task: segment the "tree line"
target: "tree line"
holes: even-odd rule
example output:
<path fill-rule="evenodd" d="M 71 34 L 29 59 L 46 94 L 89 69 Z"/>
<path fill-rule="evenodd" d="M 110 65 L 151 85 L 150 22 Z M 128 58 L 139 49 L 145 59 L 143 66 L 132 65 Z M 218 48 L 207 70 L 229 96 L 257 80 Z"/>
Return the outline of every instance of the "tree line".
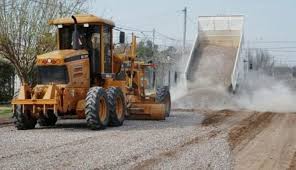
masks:
<path fill-rule="evenodd" d="M 54 28 L 48 25 L 48 20 L 54 18 L 67 16 L 85 11 L 86 10 L 85 5 L 87 0 L 31 0 L 0 0 L 0 63 L 1 67 L 0 72 L 0 82 L 6 84 L 11 81 L 9 77 L 13 77 L 17 75 L 22 83 L 31 83 L 35 80 L 36 72 L 35 67 L 34 67 L 37 55 L 51 51 L 55 48 L 55 39 Z M 13 91 L 6 86 L 1 88 L 1 92 L 0 101 L 5 100 L 12 97 Z M 13 85 L 11 85 L 12 89 Z"/>

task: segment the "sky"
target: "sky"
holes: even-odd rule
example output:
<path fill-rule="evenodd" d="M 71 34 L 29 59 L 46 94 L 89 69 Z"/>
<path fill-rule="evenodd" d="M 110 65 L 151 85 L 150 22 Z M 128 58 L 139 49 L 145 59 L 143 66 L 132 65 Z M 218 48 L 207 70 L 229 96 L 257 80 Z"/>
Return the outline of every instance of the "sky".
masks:
<path fill-rule="evenodd" d="M 112 19 L 118 27 L 129 28 L 134 28 L 146 31 L 151 31 L 155 28 L 157 32 L 161 33 L 167 36 L 178 40 L 182 40 L 183 32 L 183 26 L 184 18 L 182 10 L 185 6 L 188 8 L 187 31 L 187 38 L 189 45 L 194 39 L 197 32 L 197 17 L 207 15 L 213 16 L 218 15 L 245 15 L 245 21 L 244 34 L 246 44 L 251 47 L 273 48 L 284 47 L 283 49 L 273 49 L 272 54 L 277 56 L 278 60 L 282 59 L 291 62 L 296 62 L 293 57 L 296 52 L 296 0 L 290 0 L 208 0 L 123 0 L 90 0 L 89 5 L 90 13 L 109 19 Z M 173 43 L 180 43 L 182 42 L 173 41 L 157 33 L 157 43 L 164 45 L 170 45 Z M 152 37 L 152 32 L 146 32 L 141 36 Z"/>

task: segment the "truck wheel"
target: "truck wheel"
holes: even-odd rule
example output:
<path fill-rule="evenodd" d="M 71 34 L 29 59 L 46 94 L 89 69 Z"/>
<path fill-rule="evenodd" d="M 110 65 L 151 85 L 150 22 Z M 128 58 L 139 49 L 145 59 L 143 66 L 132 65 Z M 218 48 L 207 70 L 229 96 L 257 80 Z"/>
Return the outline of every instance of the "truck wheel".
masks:
<path fill-rule="evenodd" d="M 43 116 L 38 119 L 38 124 L 41 126 L 54 126 L 57 121 L 57 118 L 53 112 L 54 111 L 48 111 L 47 115 L 48 117 Z"/>
<path fill-rule="evenodd" d="M 21 130 L 34 129 L 37 122 L 37 120 L 31 116 L 32 115 L 26 113 L 22 113 L 22 107 L 20 105 L 16 105 L 15 114 L 14 112 L 15 120 L 15 125 L 18 130 Z"/>
<path fill-rule="evenodd" d="M 159 103 L 165 104 L 165 116 L 168 117 L 170 116 L 171 106 L 171 98 L 169 88 L 166 86 L 158 88 L 157 87 L 156 96 L 156 102 Z"/>
<path fill-rule="evenodd" d="M 122 91 L 120 88 L 112 87 L 107 90 L 108 102 L 109 107 L 110 119 L 109 125 L 112 126 L 121 126 L 123 123 L 125 118 L 126 106 L 125 99 Z"/>
<path fill-rule="evenodd" d="M 93 130 L 104 129 L 108 126 L 109 120 L 109 109 L 108 105 L 107 94 L 103 88 L 99 87 L 93 87 L 91 88 L 90 88 L 87 94 L 86 100 L 86 104 L 85 111 L 87 124 L 89 128 Z"/>

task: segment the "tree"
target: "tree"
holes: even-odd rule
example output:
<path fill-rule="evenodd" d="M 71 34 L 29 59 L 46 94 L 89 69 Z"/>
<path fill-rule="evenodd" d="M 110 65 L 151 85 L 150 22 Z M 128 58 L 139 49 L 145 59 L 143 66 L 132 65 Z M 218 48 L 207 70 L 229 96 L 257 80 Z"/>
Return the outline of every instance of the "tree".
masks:
<path fill-rule="evenodd" d="M 247 49 L 247 56 L 249 64 L 249 68 L 253 70 L 261 70 L 266 72 L 267 73 L 271 73 L 272 70 L 274 66 L 274 61 L 272 57 L 268 51 L 261 49 Z"/>
<path fill-rule="evenodd" d="M 150 40 L 146 41 L 141 41 L 138 43 L 137 52 L 138 57 L 146 61 L 148 61 L 153 60 L 153 56 L 158 53 L 158 46 L 156 45 L 154 45 L 154 50 L 153 47 L 153 42 Z"/>
<path fill-rule="evenodd" d="M 10 100 L 13 96 L 14 90 L 14 81 L 13 83 L 14 77 L 14 70 L 13 66 L 6 61 L 2 60 L 0 60 L 0 82 L 1 86 L 0 91 L 0 101 L 4 101 L 6 102 Z"/>
<path fill-rule="evenodd" d="M 47 22 L 50 19 L 58 17 L 66 16 L 83 11 L 86 0 L 59 0 L 55 1 L 51 0 L 10 0 L 0 0 L 0 56 L 8 60 L 14 67 L 16 72 L 22 83 L 30 83 L 34 74 L 34 67 L 37 55 L 43 53 L 53 50 L 55 47 L 55 37 L 53 33 L 54 28 L 49 26 Z"/>

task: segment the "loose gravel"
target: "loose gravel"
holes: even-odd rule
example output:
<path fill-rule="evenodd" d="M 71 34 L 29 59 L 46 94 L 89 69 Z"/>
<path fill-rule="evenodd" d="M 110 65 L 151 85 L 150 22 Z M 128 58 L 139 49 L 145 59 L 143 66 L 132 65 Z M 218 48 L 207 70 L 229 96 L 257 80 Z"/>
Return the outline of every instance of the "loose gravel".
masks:
<path fill-rule="evenodd" d="M 6 127 L 0 128 L 0 169 L 137 169 L 137 167 L 152 169 L 168 169 L 169 167 L 181 169 L 187 167 L 192 169 L 209 167 L 215 169 L 227 169 L 231 166 L 230 153 L 226 138 L 223 134 L 207 135 L 218 129 L 213 126 L 202 126 L 202 122 L 204 118 L 204 114 L 193 112 L 174 113 L 165 121 L 125 121 L 123 127 L 111 128 L 101 131 L 89 131 L 83 121 L 59 121 L 56 127 L 52 128 L 37 128 L 33 130 L 23 131 L 18 131 L 13 127 Z M 144 164 L 148 162 L 148 167 Z M 153 160 L 150 165 L 149 161 Z"/>

